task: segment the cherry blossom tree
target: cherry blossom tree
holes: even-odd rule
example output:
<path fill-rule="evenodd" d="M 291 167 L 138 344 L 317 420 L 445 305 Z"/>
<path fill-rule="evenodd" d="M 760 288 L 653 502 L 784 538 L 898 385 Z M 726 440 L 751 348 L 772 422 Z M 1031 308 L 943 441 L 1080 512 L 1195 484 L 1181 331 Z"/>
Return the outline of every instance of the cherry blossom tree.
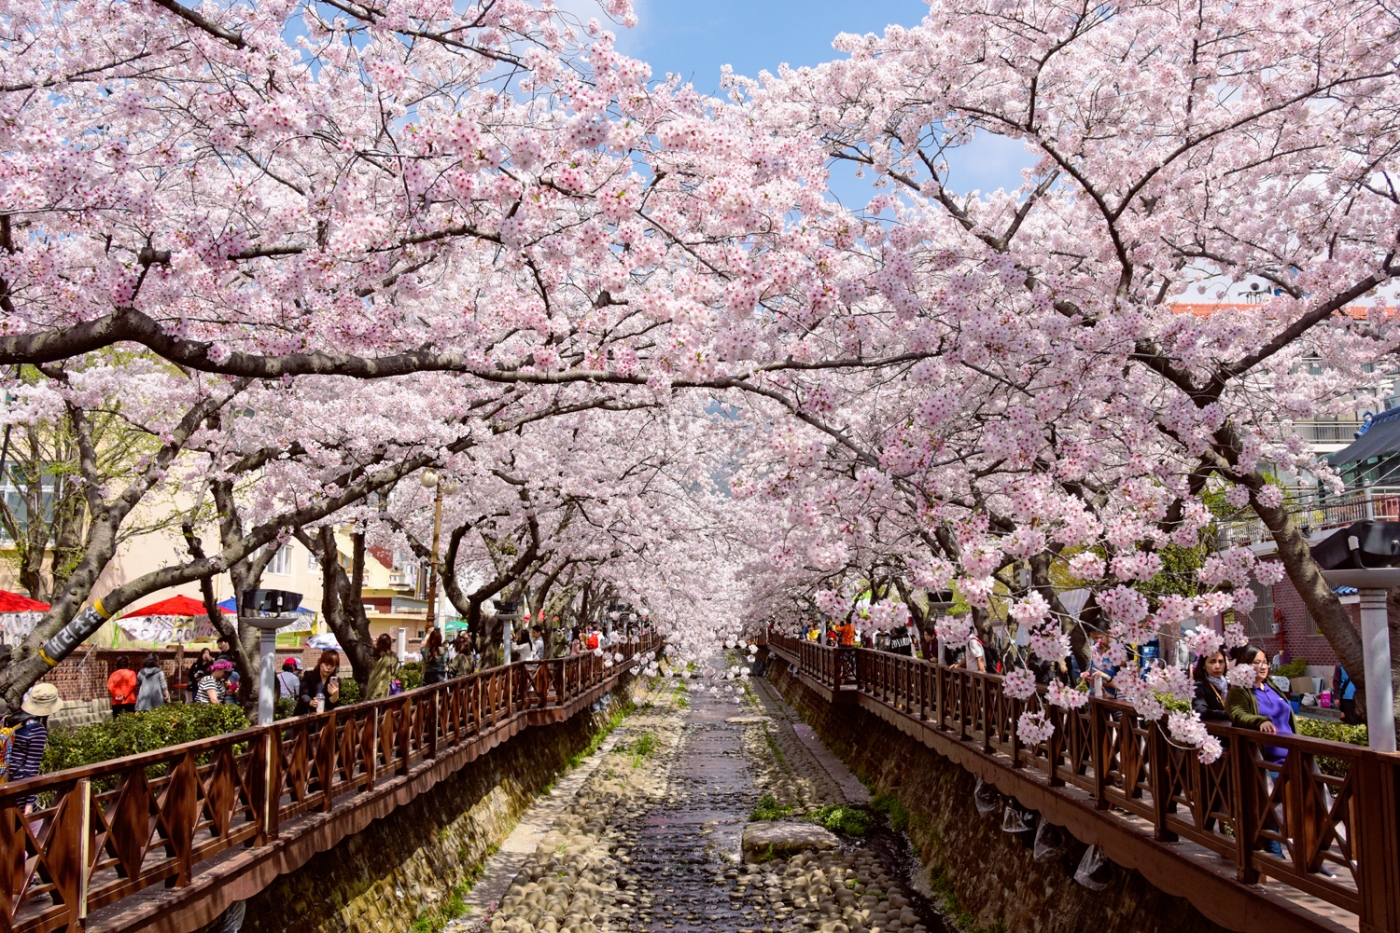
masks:
<path fill-rule="evenodd" d="M 872 179 L 872 198 L 852 213 L 847 272 L 837 323 L 872 357 L 928 356 L 890 376 L 776 376 L 772 394 L 820 430 L 797 437 L 789 463 L 797 469 L 821 440 L 831 472 L 848 474 L 851 499 L 882 490 L 905 522 L 911 578 L 932 589 L 952 582 L 974 606 L 1005 594 L 1014 617 L 1037 632 L 1036 651 L 1055 659 L 1070 649 L 1049 570 L 1061 561 L 1097 593 L 1092 612 L 1114 638 L 1113 654 L 1184 618 L 1252 609 L 1251 579 L 1270 584 L 1285 570 L 1349 672 L 1362 668 L 1358 634 L 1319 571 L 1273 477 L 1306 471 L 1330 476 L 1290 430 L 1289 422 L 1349 408 L 1380 386 L 1379 371 L 1394 368 L 1395 336 L 1385 299 L 1397 265 L 1395 18 L 1374 5 L 1331 3 L 1303 12 L 1285 2 L 1185 8 L 937 2 L 919 26 L 837 39 L 844 57 L 819 67 L 730 82 L 734 98 L 770 136 L 820 141 L 832 165 L 853 166 Z M 1206 499 L 1211 489 L 1262 519 L 1276 541 L 1280 563 L 1261 563 L 1243 547 L 1226 550 L 1200 567 L 1197 595 L 1147 599 L 1134 587 L 1161 574 L 1164 548 L 1197 548 L 1215 519 Z M 957 187 L 958 151 L 981 133 L 1021 140 L 1029 163 L 1020 189 L 987 194 Z M 1179 303 L 1202 291 L 1215 299 L 1250 278 L 1270 285 L 1270 298 L 1247 311 L 1183 314 Z M 834 547 L 846 531 L 839 493 L 823 497 L 816 483 L 798 483 L 789 502 L 835 525 L 821 546 Z M 1013 564 L 1030 566 L 1032 589 L 1008 587 L 997 576 Z M 1135 693 L 1142 712 L 1160 714 L 1159 690 Z M 1324 363 L 1320 376 L 1301 364 L 1308 356 Z"/>

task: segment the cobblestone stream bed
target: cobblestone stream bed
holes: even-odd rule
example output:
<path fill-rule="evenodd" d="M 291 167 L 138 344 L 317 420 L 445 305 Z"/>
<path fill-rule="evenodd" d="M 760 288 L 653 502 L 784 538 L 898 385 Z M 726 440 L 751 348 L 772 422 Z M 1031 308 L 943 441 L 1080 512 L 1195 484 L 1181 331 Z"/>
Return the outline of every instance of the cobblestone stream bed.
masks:
<path fill-rule="evenodd" d="M 501 855 L 490 862 L 468 901 L 473 913 L 448 925 L 450 933 L 491 930 L 509 933 L 640 933 L 644 931 L 821 931 L 827 933 L 943 933 L 948 930 L 927 899 L 910 889 L 912 856 L 903 837 L 883 829 L 866 838 L 842 837 L 839 847 L 749 863 L 741 856 L 741 836 L 754 808 L 765 794 L 791 810 L 790 821 L 824 804 L 862 803 L 863 789 L 835 759 L 818 746 L 766 682 L 755 680 L 741 703 L 705 690 L 686 691 L 664 680 L 593 757 L 529 812 Z"/>

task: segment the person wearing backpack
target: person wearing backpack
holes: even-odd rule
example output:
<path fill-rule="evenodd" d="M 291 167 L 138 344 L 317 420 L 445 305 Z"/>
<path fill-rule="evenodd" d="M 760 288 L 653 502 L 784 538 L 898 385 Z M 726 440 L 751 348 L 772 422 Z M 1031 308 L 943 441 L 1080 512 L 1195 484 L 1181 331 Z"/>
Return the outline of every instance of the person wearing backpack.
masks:
<path fill-rule="evenodd" d="M 299 672 L 300 664 L 297 658 L 288 657 L 283 662 L 281 671 L 276 678 L 279 699 L 291 699 L 295 701 L 298 695 L 301 676 Z"/>
<path fill-rule="evenodd" d="M 165 675 L 154 653 L 148 653 L 144 660 L 142 668 L 137 674 L 137 688 L 135 708 L 137 712 L 154 710 L 169 702 L 169 693 Z"/>
<path fill-rule="evenodd" d="M 1333 677 L 1334 691 L 1341 713 L 1341 723 L 1354 725 L 1359 724 L 1363 721 L 1356 711 L 1356 684 L 1349 676 L 1343 666 L 1339 663 L 1335 667 Z"/>

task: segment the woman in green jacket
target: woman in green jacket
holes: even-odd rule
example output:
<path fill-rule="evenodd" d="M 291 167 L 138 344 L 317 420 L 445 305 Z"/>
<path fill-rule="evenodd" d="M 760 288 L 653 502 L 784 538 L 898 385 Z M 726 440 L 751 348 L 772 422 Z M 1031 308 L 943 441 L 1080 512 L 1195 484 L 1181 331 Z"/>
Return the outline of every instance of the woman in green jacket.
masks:
<path fill-rule="evenodd" d="M 1254 683 L 1248 687 L 1232 685 L 1227 694 L 1225 704 L 1232 724 L 1240 728 L 1256 730 L 1268 734 L 1296 734 L 1296 722 L 1290 702 L 1269 679 L 1270 664 L 1264 651 L 1253 645 L 1246 645 L 1234 653 L 1237 664 L 1248 665 L 1254 670 Z M 1273 764 L 1280 764 L 1286 759 L 1288 750 L 1282 747 L 1265 745 L 1261 747 L 1262 756 Z M 1282 846 L 1278 840 L 1268 839 L 1263 842 L 1263 848 L 1275 855 L 1282 856 Z M 1279 823 L 1272 817 L 1267 817 L 1264 825 L 1266 829 L 1277 830 Z M 1276 779 L 1272 771 L 1266 771 L 1268 786 L 1271 791 Z"/>
<path fill-rule="evenodd" d="M 1270 666 L 1266 653 L 1255 645 L 1247 645 L 1235 653 L 1237 664 L 1248 665 L 1254 670 L 1254 683 L 1249 687 L 1231 686 L 1226 697 L 1226 709 L 1232 724 L 1241 728 L 1257 730 L 1265 734 L 1296 734 L 1296 721 L 1289 699 L 1269 680 Z M 1276 764 L 1283 762 L 1287 755 L 1287 749 L 1275 746 L 1262 746 L 1264 758 Z"/>
<path fill-rule="evenodd" d="M 393 654 L 390 636 L 386 633 L 379 636 L 375 646 L 375 660 L 368 679 L 367 690 L 367 699 L 372 700 L 381 699 L 389 696 L 394 672 L 397 666 L 397 660 Z"/>

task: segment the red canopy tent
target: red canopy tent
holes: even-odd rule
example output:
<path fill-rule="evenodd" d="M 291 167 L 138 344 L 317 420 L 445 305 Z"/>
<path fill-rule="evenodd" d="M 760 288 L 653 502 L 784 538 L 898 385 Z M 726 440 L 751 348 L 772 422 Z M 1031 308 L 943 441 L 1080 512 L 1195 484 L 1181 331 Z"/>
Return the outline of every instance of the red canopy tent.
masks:
<path fill-rule="evenodd" d="M 148 616 L 175 616 L 190 617 L 207 616 L 207 610 L 202 602 L 183 595 L 177 595 L 136 610 L 124 613 L 122 618 L 132 618 Z M 231 610 L 220 608 L 223 614 L 234 614 Z"/>
<path fill-rule="evenodd" d="M 216 633 L 208 618 L 204 603 L 184 595 L 177 595 L 126 613 L 118 619 L 117 625 L 128 637 L 136 641 L 154 644 L 184 643 L 214 638 Z M 222 613 L 233 614 L 221 608 Z"/>
<path fill-rule="evenodd" d="M 50 605 L 23 595 L 6 591 L 0 590 L 0 613 L 42 612 L 46 612 L 50 609 Z"/>

